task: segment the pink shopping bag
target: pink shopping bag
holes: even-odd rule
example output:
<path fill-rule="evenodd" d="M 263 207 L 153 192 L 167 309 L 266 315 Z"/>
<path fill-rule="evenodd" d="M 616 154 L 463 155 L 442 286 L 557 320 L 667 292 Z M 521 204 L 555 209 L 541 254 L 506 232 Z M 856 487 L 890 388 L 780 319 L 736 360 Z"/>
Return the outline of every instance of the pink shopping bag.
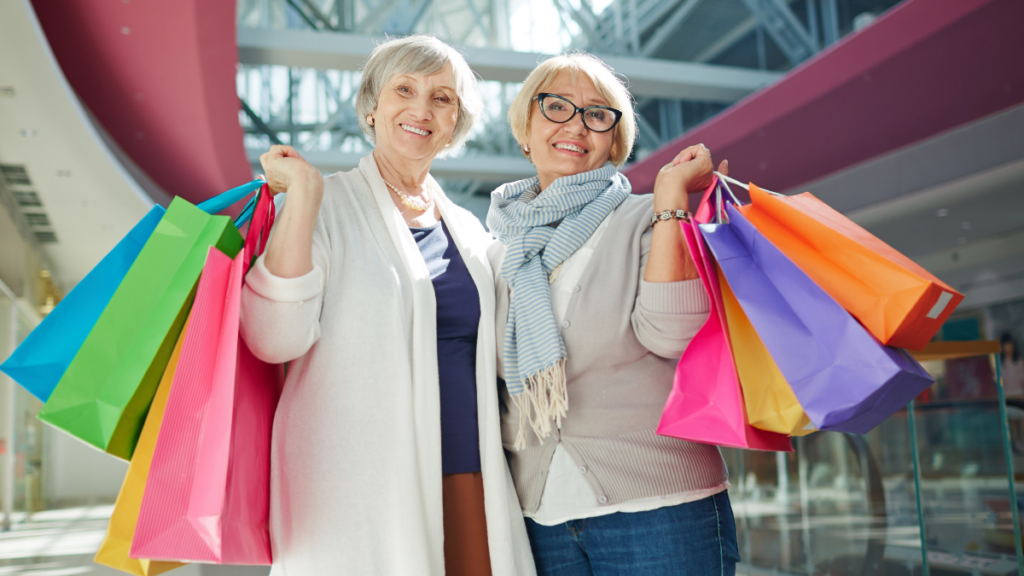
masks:
<path fill-rule="evenodd" d="M 134 558 L 229 564 L 270 565 L 271 553 L 268 526 L 271 428 L 283 377 L 282 366 L 267 364 L 255 358 L 239 334 L 239 312 L 242 283 L 254 256 L 262 252 L 274 219 L 273 201 L 264 184 L 243 250 L 233 260 L 212 247 L 200 279 L 192 314 L 155 450 L 130 554 Z"/>
<path fill-rule="evenodd" d="M 659 434 L 696 442 L 731 447 L 775 451 L 793 451 L 789 436 L 753 428 L 749 422 L 728 335 L 722 295 L 718 281 L 717 266 L 699 233 L 690 222 L 680 221 L 688 249 L 711 301 L 711 313 L 705 324 L 694 337 L 683 354 L 677 367 L 674 383 L 657 430 Z M 709 200 L 717 182 L 717 178 L 705 194 L 694 220 L 711 219 Z"/>

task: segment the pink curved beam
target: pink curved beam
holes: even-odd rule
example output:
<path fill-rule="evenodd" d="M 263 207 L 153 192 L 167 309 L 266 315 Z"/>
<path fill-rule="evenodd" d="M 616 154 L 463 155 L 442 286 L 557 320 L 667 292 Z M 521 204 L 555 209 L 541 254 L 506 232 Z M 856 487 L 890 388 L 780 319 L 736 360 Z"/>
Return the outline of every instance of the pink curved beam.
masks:
<path fill-rule="evenodd" d="M 1024 37 L 1019 28 L 1024 19 L 1024 3 L 1019 0 L 907 0 L 860 32 L 851 35 L 800 66 L 773 85 L 755 94 L 661 148 L 625 171 L 637 193 L 651 192 L 658 170 L 686 146 L 704 142 L 718 161 L 728 158 L 734 175 L 780 191 L 795 187 L 1012 106 L 1024 101 Z"/>
<path fill-rule="evenodd" d="M 147 0 L 33 0 L 33 5 L 57 59 L 76 94 L 128 156 L 163 190 L 195 203 L 252 179 L 245 153 L 235 83 L 237 60 L 235 0 L 176 0 L 172 2 Z"/>

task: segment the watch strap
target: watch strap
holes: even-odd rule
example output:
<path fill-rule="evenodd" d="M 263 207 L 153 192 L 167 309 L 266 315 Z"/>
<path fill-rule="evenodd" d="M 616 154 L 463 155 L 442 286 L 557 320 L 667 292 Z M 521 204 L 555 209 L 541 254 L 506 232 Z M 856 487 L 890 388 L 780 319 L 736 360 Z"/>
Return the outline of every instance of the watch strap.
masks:
<path fill-rule="evenodd" d="M 691 215 L 688 211 L 680 209 L 674 210 L 666 210 L 659 212 L 655 212 L 652 218 L 652 225 L 657 223 L 658 221 L 667 220 L 674 218 L 678 220 L 690 220 Z"/>

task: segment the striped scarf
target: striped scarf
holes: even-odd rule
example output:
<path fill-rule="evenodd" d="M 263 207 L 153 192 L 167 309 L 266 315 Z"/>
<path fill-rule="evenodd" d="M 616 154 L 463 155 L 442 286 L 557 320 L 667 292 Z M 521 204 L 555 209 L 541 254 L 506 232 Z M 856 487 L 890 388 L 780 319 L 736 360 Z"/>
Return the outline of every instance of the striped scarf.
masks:
<path fill-rule="evenodd" d="M 506 385 L 509 393 L 520 411 L 520 426 L 515 444 L 516 450 L 525 447 L 526 423 L 542 440 L 550 434 L 552 420 L 559 428 L 568 406 L 565 371 L 566 348 L 557 327 L 552 309 L 549 276 L 556 268 L 586 242 L 601 223 L 632 191 L 628 181 L 610 162 L 595 170 L 557 179 L 541 194 L 537 177 L 504 185 L 493 191 L 486 223 L 506 248 L 500 272 L 511 287 L 510 303 L 503 350 Z"/>

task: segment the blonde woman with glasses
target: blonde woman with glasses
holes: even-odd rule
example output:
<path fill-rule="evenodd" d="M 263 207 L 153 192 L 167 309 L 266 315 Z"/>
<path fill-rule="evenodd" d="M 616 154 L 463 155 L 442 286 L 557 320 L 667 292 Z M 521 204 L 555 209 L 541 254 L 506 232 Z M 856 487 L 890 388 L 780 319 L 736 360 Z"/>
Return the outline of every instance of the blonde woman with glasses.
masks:
<path fill-rule="evenodd" d="M 687 217 L 688 194 L 705 189 L 712 181 L 712 156 L 702 145 L 687 148 L 659 172 L 653 195 L 632 195 L 629 181 L 618 171 L 631 153 L 637 128 L 629 92 L 606 65 L 593 56 L 578 53 L 547 59 L 531 73 L 508 111 L 513 134 L 538 171 L 536 177 L 502 186 L 494 191 L 487 223 L 501 243 L 491 250 L 492 266 L 499 271 L 497 331 L 503 438 L 539 574 L 565 576 L 635 575 L 640 576 L 734 574 L 738 558 L 734 521 L 727 493 L 727 470 L 718 448 L 656 435 L 655 431 L 672 384 L 678 358 L 709 315 L 710 305 L 684 241 L 677 219 Z"/>

